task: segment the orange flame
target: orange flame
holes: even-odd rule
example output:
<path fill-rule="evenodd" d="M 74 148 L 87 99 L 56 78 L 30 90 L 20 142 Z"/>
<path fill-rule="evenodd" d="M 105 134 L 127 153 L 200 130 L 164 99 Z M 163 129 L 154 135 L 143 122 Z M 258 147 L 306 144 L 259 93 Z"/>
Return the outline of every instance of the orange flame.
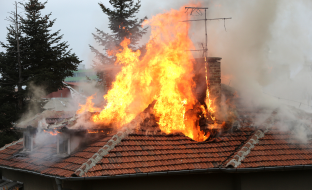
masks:
<path fill-rule="evenodd" d="M 51 131 L 48 133 L 54 136 L 58 135 L 57 134 L 56 132 Z"/>
<path fill-rule="evenodd" d="M 86 104 L 84 105 L 79 104 L 80 108 L 76 113 L 79 114 L 83 113 L 87 111 L 93 112 L 97 112 L 101 111 L 101 108 L 98 108 L 94 107 L 94 103 L 92 102 L 92 98 L 93 100 L 95 95 L 91 95 L 93 96 L 88 97 L 86 101 Z"/>
<path fill-rule="evenodd" d="M 61 132 L 59 132 L 54 130 L 50 131 L 48 131 L 44 130 L 45 133 L 49 133 L 50 135 L 55 136 L 59 133 Z"/>
<path fill-rule="evenodd" d="M 154 16 L 151 20 L 145 21 L 144 25 L 150 25 L 152 30 L 150 40 L 146 45 L 146 53 L 142 59 L 138 59 L 142 52 L 129 49 L 130 40 L 125 38 L 120 44 L 122 48 L 116 55 L 116 64 L 124 65 L 116 77 L 116 81 L 112 83 L 112 87 L 104 97 L 107 103 L 103 110 L 98 114 L 92 116 L 93 122 L 97 123 L 108 124 L 113 123 L 119 127 L 131 121 L 151 103 L 156 100 L 153 110 L 155 115 L 159 120 L 158 124 L 161 130 L 166 133 L 181 132 L 187 136 L 197 141 L 203 141 L 207 139 L 210 134 L 205 135 L 196 122 L 192 121 L 196 118 L 186 118 L 185 114 L 187 110 L 193 109 L 197 99 L 193 96 L 192 89 L 195 84 L 192 78 L 193 64 L 191 60 L 194 59 L 190 51 L 185 51 L 194 47 L 191 41 L 187 35 L 190 25 L 186 22 L 178 22 L 187 18 L 183 7 L 179 10 L 175 10 Z M 81 109 L 77 111 L 78 114 L 86 111 L 99 110 L 93 107 L 92 98 L 94 97 L 89 97 L 86 105 L 81 105 Z M 213 108 L 209 106 L 209 113 Z"/>
<path fill-rule="evenodd" d="M 99 131 L 95 131 L 87 130 L 89 134 L 90 133 L 99 133 Z"/>

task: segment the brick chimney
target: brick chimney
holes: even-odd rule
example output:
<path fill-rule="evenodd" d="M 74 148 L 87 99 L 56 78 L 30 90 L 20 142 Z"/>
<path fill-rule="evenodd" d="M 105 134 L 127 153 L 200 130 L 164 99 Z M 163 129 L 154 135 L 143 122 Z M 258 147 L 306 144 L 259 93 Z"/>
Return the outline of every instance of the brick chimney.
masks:
<path fill-rule="evenodd" d="M 195 81 L 196 85 L 195 92 L 197 100 L 202 104 L 205 104 L 206 90 L 208 87 L 210 95 L 210 99 L 214 100 L 214 104 L 218 107 L 220 106 L 221 98 L 221 64 L 220 62 L 221 58 L 219 57 L 208 57 L 204 58 L 199 58 L 195 59 L 194 66 L 194 71 L 195 75 L 193 79 Z M 206 79 L 206 69 L 207 67 L 207 73 L 208 85 L 207 87 Z"/>
<path fill-rule="evenodd" d="M 221 58 L 219 57 L 207 57 L 206 60 L 207 67 L 208 73 L 207 72 L 208 82 L 208 88 L 210 95 L 210 99 L 214 100 L 214 104 L 218 107 L 220 106 L 221 98 L 221 64 L 220 62 Z"/>

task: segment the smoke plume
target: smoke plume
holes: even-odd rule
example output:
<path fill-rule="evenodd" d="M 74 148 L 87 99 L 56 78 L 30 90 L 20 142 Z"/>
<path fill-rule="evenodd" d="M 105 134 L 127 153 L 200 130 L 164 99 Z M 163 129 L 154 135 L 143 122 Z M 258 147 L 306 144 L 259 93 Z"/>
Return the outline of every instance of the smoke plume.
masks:
<path fill-rule="evenodd" d="M 311 128 L 311 122 L 307 122 L 307 118 L 299 117 L 304 113 L 302 110 L 311 112 L 310 101 L 312 90 L 309 86 L 312 72 L 309 52 L 312 48 L 310 41 L 312 28 L 307 25 L 307 21 L 312 19 L 312 15 L 309 10 L 311 6 L 311 2 L 307 1 L 244 1 L 209 1 L 205 6 L 210 7 L 208 17 L 214 18 L 227 17 L 232 17 L 232 20 L 223 21 L 210 21 L 208 24 L 208 40 L 209 56 L 222 57 L 221 72 L 222 70 L 222 83 L 229 85 L 238 91 L 241 99 L 241 104 L 250 110 L 255 111 L 261 107 L 273 111 L 277 111 L 275 118 L 278 122 L 275 126 L 282 130 L 292 130 L 300 140 L 306 140 Z M 267 119 L 267 117 L 259 114 L 254 123 L 259 124 Z M 204 38 L 193 38 L 193 40 L 204 41 Z M 204 29 L 198 31 L 204 34 Z"/>

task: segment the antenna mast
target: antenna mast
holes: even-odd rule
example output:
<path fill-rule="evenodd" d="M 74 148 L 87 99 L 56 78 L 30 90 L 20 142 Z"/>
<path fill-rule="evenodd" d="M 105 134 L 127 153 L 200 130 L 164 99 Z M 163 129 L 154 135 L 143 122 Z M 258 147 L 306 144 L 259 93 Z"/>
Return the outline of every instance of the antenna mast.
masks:
<path fill-rule="evenodd" d="M 201 16 L 202 14 L 202 10 L 205 10 L 205 19 L 201 19 L 189 20 L 181 21 L 184 22 L 196 21 L 200 21 L 204 20 L 205 22 L 205 47 L 203 47 L 203 53 L 204 57 L 207 57 L 208 55 L 208 43 L 207 26 L 207 21 L 216 20 L 224 20 L 224 28 L 225 26 L 225 20 L 228 19 L 232 19 L 231 17 L 229 18 L 219 18 L 207 19 L 207 17 L 206 15 L 208 7 L 185 7 L 186 10 L 186 14 L 189 10 L 191 11 L 190 14 L 191 16 L 194 12 L 198 15 Z M 202 51 L 200 50 L 189 50 L 192 51 Z M 226 28 L 225 29 L 226 31 Z"/>

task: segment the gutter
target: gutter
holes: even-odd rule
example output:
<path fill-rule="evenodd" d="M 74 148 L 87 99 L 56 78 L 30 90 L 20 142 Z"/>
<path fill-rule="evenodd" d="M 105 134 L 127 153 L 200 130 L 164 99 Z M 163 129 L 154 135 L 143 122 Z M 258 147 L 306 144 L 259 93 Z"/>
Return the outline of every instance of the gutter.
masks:
<path fill-rule="evenodd" d="M 312 165 L 296 165 L 292 166 L 283 166 L 269 167 L 247 168 L 213 168 L 203 169 L 185 170 L 173 171 L 155 172 L 147 173 L 127 174 L 111 176 L 105 176 L 83 177 L 63 177 L 44 174 L 28 170 L 21 169 L 8 167 L 4 166 L 0 166 L 0 168 L 5 169 L 22 172 L 29 173 L 46 177 L 58 179 L 57 180 L 73 181 L 92 180 L 115 179 L 123 178 L 142 177 L 156 176 L 173 175 L 197 174 L 214 173 L 251 173 L 256 172 L 277 171 L 281 171 L 304 170 L 312 170 Z"/>

